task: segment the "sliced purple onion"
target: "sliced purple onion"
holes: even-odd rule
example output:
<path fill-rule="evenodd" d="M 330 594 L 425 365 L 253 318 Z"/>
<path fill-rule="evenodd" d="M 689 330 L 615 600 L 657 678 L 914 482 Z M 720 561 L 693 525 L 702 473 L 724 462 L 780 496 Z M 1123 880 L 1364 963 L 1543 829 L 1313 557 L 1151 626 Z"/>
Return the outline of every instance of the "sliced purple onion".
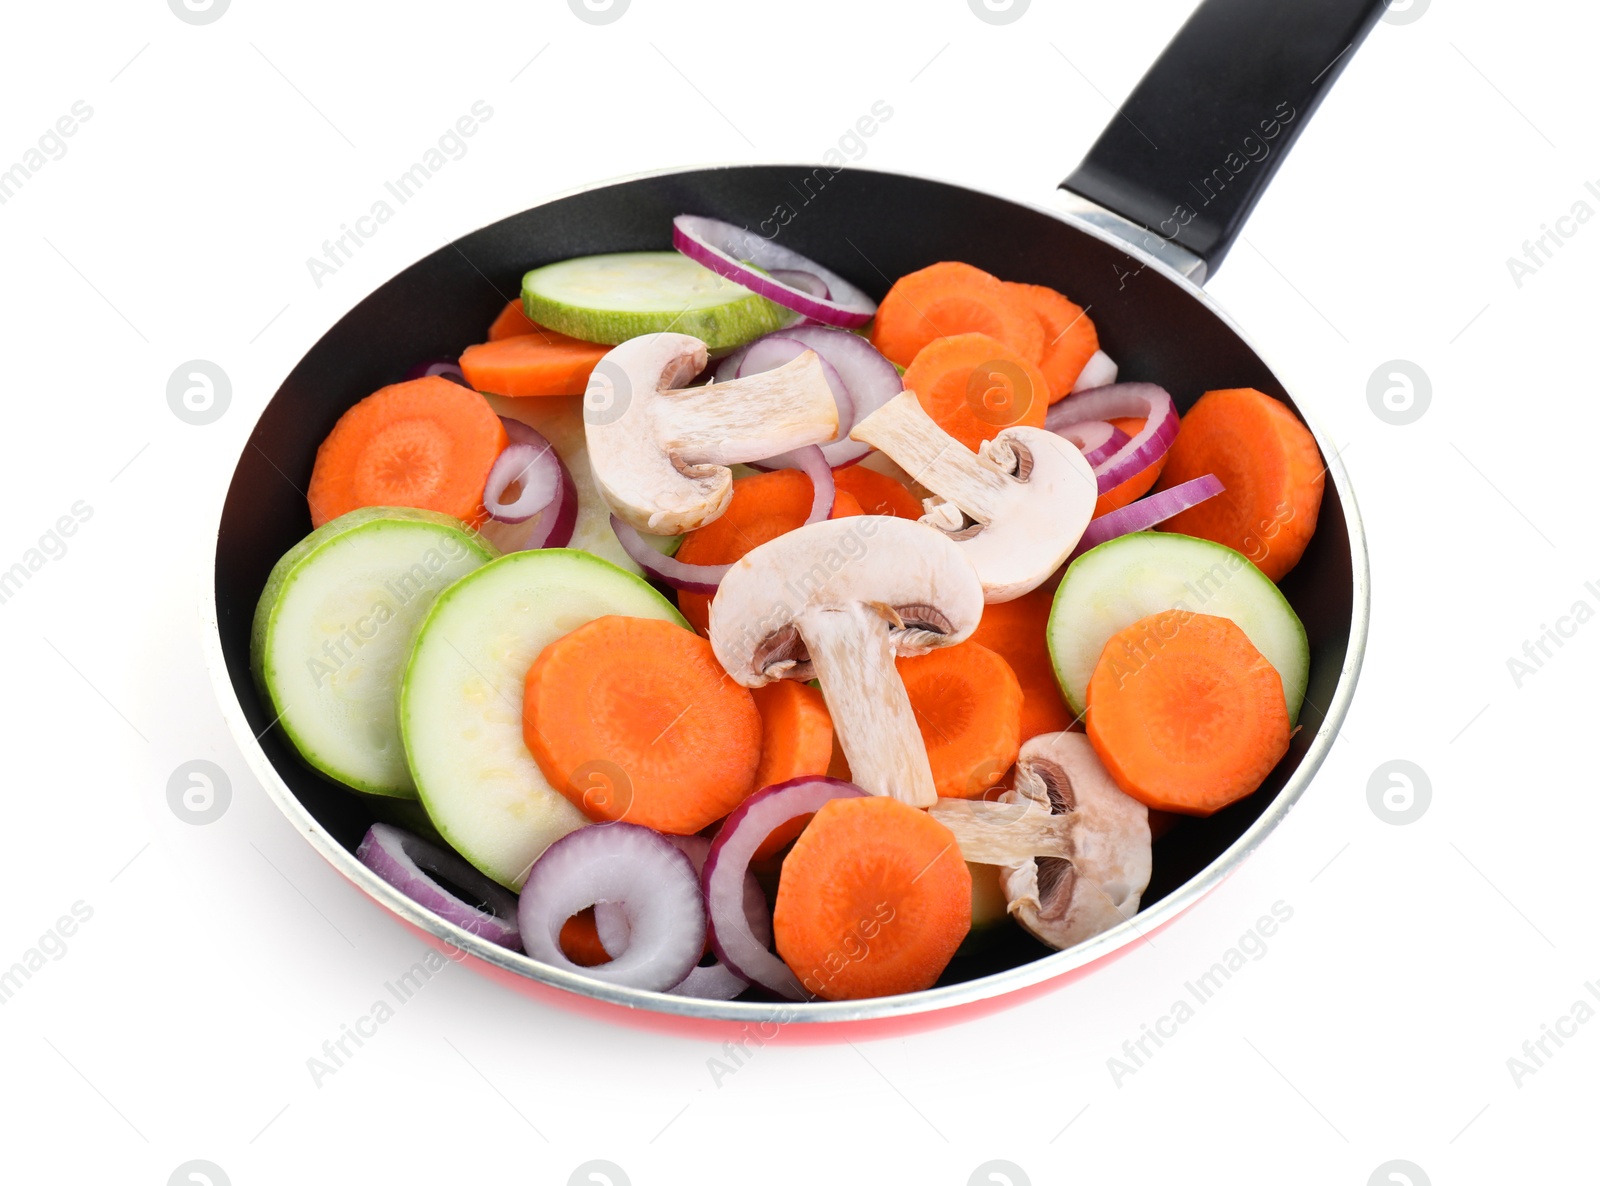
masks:
<path fill-rule="evenodd" d="M 748 982 L 719 961 L 713 964 L 695 967 L 682 982 L 668 990 L 669 994 L 703 999 L 732 1000 L 748 987 Z M 596 931 L 602 946 L 614 958 L 625 951 L 630 937 L 625 913 L 614 903 L 600 903 L 595 906 Z M 764 894 L 753 874 L 747 873 L 744 885 L 744 912 L 752 933 L 765 944 L 772 938 L 771 911 Z M 711 841 L 699 835 L 684 836 L 668 835 L 667 839 L 687 855 L 699 874 L 710 851 Z"/>
<path fill-rule="evenodd" d="M 520 524 L 545 510 L 561 493 L 561 461 L 548 444 L 541 448 L 529 443 L 512 442 L 493 463 L 485 487 L 483 504 L 493 519 L 510 524 Z M 520 487 L 515 497 L 507 497 L 512 486 Z"/>
<path fill-rule="evenodd" d="M 1118 364 L 1102 351 L 1097 350 L 1087 362 L 1074 382 L 1071 392 L 1073 394 L 1115 384 L 1119 370 Z"/>
<path fill-rule="evenodd" d="M 406 371 L 404 379 L 408 381 L 424 377 L 437 376 L 445 378 L 464 387 L 471 388 L 462 371 L 457 358 L 440 358 L 416 364 Z"/>
<path fill-rule="evenodd" d="M 518 915 L 524 949 L 529 956 L 558 968 L 617 985 L 661 992 L 683 981 L 699 961 L 706 940 L 706 911 L 691 859 L 665 837 L 647 828 L 622 821 L 599 826 L 584 826 L 556 841 L 534 862 L 519 898 Z M 625 915 L 629 938 L 627 949 L 609 962 L 589 967 L 574 964 L 561 950 L 559 938 L 563 924 L 574 914 L 603 902 L 617 904 Z"/>
<path fill-rule="evenodd" d="M 900 373 L 866 338 L 851 332 L 815 325 L 791 327 L 774 333 L 740 348 L 722 362 L 716 375 L 719 381 L 772 369 L 795 356 L 781 357 L 781 351 L 764 345 L 777 338 L 814 350 L 822 361 L 839 377 L 850 399 L 839 400 L 840 430 L 837 439 L 821 447 L 830 467 L 838 468 L 858 462 L 872 451 L 870 446 L 848 439 L 854 425 L 900 393 L 904 386 Z"/>
<path fill-rule="evenodd" d="M 645 540 L 635 527 L 613 514 L 610 521 L 613 532 L 626 553 L 650 575 L 673 588 L 709 596 L 714 594 L 732 564 L 706 565 L 690 564 L 662 554 Z M 831 512 L 836 490 L 832 471 L 818 446 L 808 446 L 764 463 L 772 468 L 797 468 L 812 480 L 814 492 L 813 503 L 805 525 L 825 520 Z"/>
<path fill-rule="evenodd" d="M 495 464 L 498 468 L 507 454 L 520 445 L 532 448 L 554 464 L 558 472 L 559 482 L 553 495 L 543 507 L 520 519 L 503 520 L 495 516 L 495 508 L 488 504 L 495 479 L 493 467 L 485 493 L 485 505 L 492 515 L 479 529 L 480 534 L 503 553 L 537 549 L 566 547 L 570 544 L 576 527 L 578 504 L 576 487 L 567 468 L 549 442 L 533 428 L 513 418 L 500 417 L 512 443 Z M 505 486 L 501 485 L 498 492 L 503 494 Z"/>
<path fill-rule="evenodd" d="M 736 348 L 716 363 L 713 372 L 713 382 L 727 382 L 737 377 L 744 358 L 749 351 L 756 343 L 751 342 Z"/>
<path fill-rule="evenodd" d="M 686 563 L 661 553 L 642 537 L 634 526 L 613 514 L 610 519 L 610 526 L 627 555 L 651 576 L 675 589 L 709 596 L 714 595 L 721 580 L 732 565 L 699 565 Z"/>
<path fill-rule="evenodd" d="M 374 822 L 355 851 L 358 859 L 378 876 L 412 900 L 460 928 L 512 950 L 522 950 L 518 924 L 518 904 L 514 895 L 482 874 L 456 854 L 391 825 Z M 482 901 L 483 906 L 474 905 L 440 883 L 439 877 Z"/>
<path fill-rule="evenodd" d="M 815 812 L 832 799 L 862 797 L 868 793 L 852 783 L 825 777 L 802 777 L 763 789 L 745 800 L 723 823 L 713 842 L 701 874 L 710 921 L 712 947 L 720 960 L 741 977 L 789 999 L 800 1000 L 809 995 L 787 965 L 752 930 L 745 916 L 744 881 L 756 850 L 776 828 L 797 817 Z"/>
<path fill-rule="evenodd" d="M 831 291 L 827 283 L 819 276 L 811 272 L 789 269 L 774 268 L 768 272 L 773 278 L 818 300 L 831 300 Z"/>
<path fill-rule="evenodd" d="M 1142 471 L 1165 455 L 1177 435 L 1179 424 L 1178 413 L 1170 395 L 1158 385 L 1147 383 L 1129 383 L 1102 387 L 1069 396 L 1050 406 L 1044 427 L 1061 435 L 1074 426 L 1088 420 L 1107 420 L 1120 417 L 1139 417 L 1145 420 L 1143 428 L 1113 455 L 1094 467 L 1100 493 L 1104 494 Z"/>
<path fill-rule="evenodd" d="M 1069 557 L 1069 561 L 1100 544 L 1127 534 L 1149 530 L 1160 523 L 1223 492 L 1225 487 L 1215 475 L 1206 474 L 1138 500 L 1092 520 Z"/>
<path fill-rule="evenodd" d="M 1061 430 L 1059 434 L 1078 447 L 1083 454 L 1086 462 L 1092 467 L 1108 459 L 1130 440 L 1128 435 L 1107 421 L 1084 421 Z"/>
<path fill-rule="evenodd" d="M 782 306 L 824 324 L 852 328 L 868 323 L 876 311 L 876 303 L 845 279 L 800 254 L 763 237 L 721 220 L 682 214 L 673 220 L 673 247 L 710 270 Z M 824 299 L 774 276 L 774 271 L 803 271 L 822 282 L 830 294 Z"/>

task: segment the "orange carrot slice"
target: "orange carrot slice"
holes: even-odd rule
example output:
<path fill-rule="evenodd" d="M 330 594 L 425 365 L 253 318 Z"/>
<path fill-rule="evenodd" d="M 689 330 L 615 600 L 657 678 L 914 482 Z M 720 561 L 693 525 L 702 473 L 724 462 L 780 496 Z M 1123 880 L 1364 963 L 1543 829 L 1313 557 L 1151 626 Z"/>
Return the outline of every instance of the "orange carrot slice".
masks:
<path fill-rule="evenodd" d="M 815 491 L 809 478 L 800 471 L 785 469 L 735 479 L 728 507 L 719 518 L 685 535 L 675 557 L 687 564 L 714 565 L 733 563 L 756 547 L 801 526 L 809 516 Z M 678 595 L 679 609 L 698 632 L 707 632 L 710 596 L 681 590 Z M 830 519 L 861 513 L 860 504 L 847 492 L 837 490 Z"/>
<path fill-rule="evenodd" d="M 1285 404 L 1256 390 L 1245 388 L 1209 391 L 1185 414 L 1162 473 L 1162 489 L 1211 472 L 1225 485 L 1223 493 L 1167 520 L 1161 528 L 1231 546 L 1249 558 L 1273 581 L 1281 580 L 1298 563 L 1313 535 L 1319 515 L 1326 469 L 1312 434 Z"/>
<path fill-rule="evenodd" d="M 971 875 L 951 832 L 925 812 L 886 796 L 831 800 L 818 811 L 783 861 L 773 920 L 777 952 L 808 991 L 828 1000 L 857 999 L 917 991 L 933 986 L 971 927 Z"/>
<path fill-rule="evenodd" d="M 1030 308 L 993 275 L 965 263 L 943 261 L 904 276 L 893 285 L 878 308 L 871 330 L 871 341 L 889 360 L 906 367 L 924 347 L 937 338 L 979 332 L 998 340 L 1031 363 L 1038 363 L 1045 345 L 1044 326 Z"/>
<path fill-rule="evenodd" d="M 782 680 L 751 691 L 762 720 L 762 751 L 754 785 L 759 789 L 803 776 L 826 774 L 832 757 L 834 742 L 831 720 L 820 690 L 797 681 Z M 799 816 L 774 830 L 756 851 L 753 860 L 765 860 L 781 850 L 801 832 L 810 816 Z"/>
<path fill-rule="evenodd" d="M 439 511 L 475 526 L 487 517 L 481 501 L 490 468 L 509 442 L 503 425 L 482 396 L 446 379 L 432 375 L 383 388 L 349 408 L 319 447 L 307 493 L 313 526 L 319 526 L 352 510 L 369 506 L 397 506 Z"/>
<path fill-rule="evenodd" d="M 1149 808 L 1204 817 L 1255 791 L 1287 752 L 1291 733 L 1280 676 L 1234 621 L 1178 608 L 1141 619 L 1108 640 L 1089 682 L 1085 720 L 1091 744 L 1120 788 Z"/>
<path fill-rule="evenodd" d="M 545 647 L 527 675 L 524 700 L 524 741 L 549 783 L 597 821 L 623 819 L 667 833 L 691 834 L 722 818 L 752 792 L 761 750 L 762 721 L 749 691 L 735 683 L 722 668 L 706 640 L 670 622 L 609 615 L 591 621 Z M 602 769 L 615 793 L 594 796 L 589 775 Z"/>
<path fill-rule="evenodd" d="M 896 664 L 919 726 L 938 794 L 942 797 L 980 798 L 1004 775 L 1016 759 L 1020 745 L 1023 695 L 1018 679 L 1002 657 L 983 646 L 970 641 L 900 660 Z"/>
<path fill-rule="evenodd" d="M 1069 394 L 1087 362 L 1100 348 L 1096 329 L 1082 308 L 1054 289 L 1044 286 L 1005 282 L 1005 289 L 1038 318 L 1043 329 L 1044 346 L 1038 363 L 1049 385 L 1050 402 L 1054 403 Z"/>
<path fill-rule="evenodd" d="M 923 513 L 922 505 L 906 486 L 892 477 L 858 464 L 834 471 L 836 489 L 852 494 L 866 514 L 894 516 L 917 520 Z"/>
<path fill-rule="evenodd" d="M 979 626 L 968 640 L 996 653 L 1008 663 L 1022 690 L 1020 735 L 1023 740 L 1069 728 L 1075 719 L 1061 692 L 1046 641 L 1046 629 L 1054 598 L 1053 582 L 1011 601 L 986 605 Z"/>
<path fill-rule="evenodd" d="M 530 334 L 548 334 L 553 331 L 545 330 L 526 316 L 521 299 L 517 298 L 511 301 L 503 308 L 489 328 L 487 337 L 489 341 L 497 341 L 505 338 Z"/>
<path fill-rule="evenodd" d="M 572 962 L 584 967 L 591 967 L 608 962 L 612 958 L 599 939 L 593 906 L 566 919 L 559 936 L 559 944 L 563 952 Z"/>
<path fill-rule="evenodd" d="M 936 339 L 927 344 L 916 356 L 904 375 L 905 388 L 915 392 L 923 408 L 945 431 L 972 450 L 1012 425 L 1042 426 L 1048 406 L 1048 385 L 1039 367 L 999 341 L 984 334 L 970 333 Z"/>
<path fill-rule="evenodd" d="M 460 364 L 464 376 L 475 390 L 511 397 L 536 397 L 584 394 L 591 371 L 612 347 L 582 341 L 541 329 L 535 332 L 505 337 L 468 347 L 461 355 Z"/>

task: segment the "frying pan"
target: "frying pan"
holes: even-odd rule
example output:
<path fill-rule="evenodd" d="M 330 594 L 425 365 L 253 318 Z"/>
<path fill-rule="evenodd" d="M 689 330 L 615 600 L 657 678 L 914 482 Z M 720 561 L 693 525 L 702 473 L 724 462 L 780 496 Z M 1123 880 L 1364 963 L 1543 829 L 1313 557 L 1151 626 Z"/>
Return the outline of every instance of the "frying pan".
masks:
<path fill-rule="evenodd" d="M 1013 926 L 961 953 L 930 991 L 872 1000 L 786 1004 L 748 998 L 723 1004 L 618 988 L 539 964 L 461 931 L 413 904 L 357 863 L 352 852 L 381 806 L 318 778 L 298 762 L 251 685 L 250 620 L 270 568 L 308 529 L 305 490 L 317 446 L 346 409 L 423 358 L 457 353 L 481 335 L 529 268 L 576 255 L 669 248 L 672 217 L 691 212 L 754 227 L 801 192 L 815 196 L 781 227 L 781 240 L 881 298 L 892 279 L 941 259 L 961 259 L 1007 279 L 1055 286 L 1091 310 L 1103 345 L 1128 378 L 1160 383 L 1184 409 L 1209 388 L 1251 386 L 1294 405 L 1293 395 L 1199 285 L 1215 269 L 1317 105 L 1383 10 L 1383 0 L 1205 0 L 1138 86 L 1058 194 L 1055 208 L 1017 203 L 953 184 L 893 173 L 792 164 L 701 168 L 634 177 L 557 197 L 443 246 L 378 288 L 317 341 L 266 405 L 240 457 L 221 513 L 215 558 L 214 619 L 207 631 L 224 712 L 244 753 L 277 805 L 335 869 L 433 945 L 528 994 L 616 1020 L 719 1034 L 753 1025 L 801 1039 L 912 1029 L 974 1015 L 1061 986 L 1171 921 L 1229 874 L 1285 816 L 1320 767 L 1353 694 L 1367 628 L 1367 568 L 1359 517 L 1345 470 L 1320 435 L 1328 479 L 1315 539 L 1282 588 L 1309 631 L 1312 669 L 1300 725 L 1287 756 L 1257 793 L 1207 819 L 1186 820 L 1155 844 L 1154 878 L 1139 916 L 1068 951 L 1052 952 Z"/>

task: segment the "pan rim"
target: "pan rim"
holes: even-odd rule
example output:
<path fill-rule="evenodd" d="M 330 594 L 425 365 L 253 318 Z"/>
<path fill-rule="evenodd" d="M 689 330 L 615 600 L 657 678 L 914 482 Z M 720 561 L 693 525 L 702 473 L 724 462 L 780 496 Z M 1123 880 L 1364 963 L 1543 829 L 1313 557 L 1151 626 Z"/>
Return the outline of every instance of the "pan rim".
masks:
<path fill-rule="evenodd" d="M 1173 920 L 1212 891 L 1251 855 L 1292 810 L 1321 768 L 1352 702 L 1365 654 L 1370 614 L 1369 562 L 1363 522 L 1347 470 L 1315 418 L 1296 402 L 1296 408 L 1318 443 L 1347 524 L 1352 580 L 1350 633 L 1338 681 L 1320 727 L 1284 786 L 1257 819 L 1207 866 L 1147 910 L 1074 947 L 968 981 L 907 994 L 853 1001 L 774 1002 L 710 1001 L 615 986 L 547 965 L 478 937 L 425 910 L 361 864 L 301 803 L 256 739 L 236 690 L 223 651 L 216 594 L 216 547 L 220 544 L 223 510 L 239 462 L 228 468 L 224 497 L 217 500 L 201 605 L 204 658 L 225 723 L 248 767 L 289 822 L 338 873 L 403 922 L 510 975 L 574 994 L 577 998 L 689 1021 L 817 1025 L 909 1018 L 1010 996 L 1104 960 Z M 1066 210 L 982 190 L 934 176 L 851 165 L 856 171 L 929 182 L 1001 201 L 1046 216 L 1117 249 L 1177 285 L 1232 331 L 1288 391 L 1271 359 L 1204 289 L 1153 255 Z M 498 222 L 569 197 L 635 181 L 712 170 L 757 167 L 828 168 L 791 162 L 723 162 L 640 171 L 558 191 L 447 242 L 441 248 Z M 240 451 L 244 451 L 270 400 L 260 408 Z M 331 328 L 329 324 L 296 358 L 295 366 Z"/>

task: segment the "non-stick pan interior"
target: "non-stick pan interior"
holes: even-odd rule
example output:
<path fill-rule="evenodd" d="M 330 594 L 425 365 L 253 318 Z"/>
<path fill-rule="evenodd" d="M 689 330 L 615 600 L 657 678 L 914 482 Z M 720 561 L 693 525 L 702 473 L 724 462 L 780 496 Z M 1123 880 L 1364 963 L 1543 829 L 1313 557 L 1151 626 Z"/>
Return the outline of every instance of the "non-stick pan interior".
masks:
<path fill-rule="evenodd" d="M 1249 386 L 1294 403 L 1275 376 L 1229 325 L 1187 289 L 1064 220 L 982 193 L 925 179 L 851 169 L 840 172 L 802 166 L 746 166 L 681 172 L 620 182 L 557 200 L 492 224 L 434 252 L 380 287 L 323 336 L 289 375 L 263 413 L 237 465 L 221 519 L 215 577 L 221 643 L 233 689 L 266 754 L 299 801 L 339 841 L 352 851 L 375 816 L 369 801 L 322 780 L 299 763 L 257 698 L 249 670 L 250 618 L 272 564 L 310 529 L 304 493 L 318 445 L 345 409 L 424 358 L 455 354 L 477 340 L 531 267 L 579 254 L 669 248 L 671 219 L 689 211 L 745 225 L 814 258 L 880 298 L 894 278 L 938 260 L 961 259 L 1007 279 L 1057 286 L 1089 309 L 1105 350 L 1120 364 L 1122 377 L 1161 383 L 1185 409 L 1209 388 Z M 1330 482 L 1313 544 L 1282 587 L 1309 632 L 1313 662 L 1301 724 L 1287 757 L 1260 792 L 1207 820 L 1182 820 L 1155 846 L 1154 877 L 1144 904 L 1155 904 L 1212 862 L 1266 809 L 1311 744 L 1340 677 L 1351 629 L 1354 577 L 1345 510 Z M 1006 927 L 990 943 L 972 943 L 948 968 L 943 983 L 963 981 L 1026 962 L 1048 952 L 1016 928 Z"/>

